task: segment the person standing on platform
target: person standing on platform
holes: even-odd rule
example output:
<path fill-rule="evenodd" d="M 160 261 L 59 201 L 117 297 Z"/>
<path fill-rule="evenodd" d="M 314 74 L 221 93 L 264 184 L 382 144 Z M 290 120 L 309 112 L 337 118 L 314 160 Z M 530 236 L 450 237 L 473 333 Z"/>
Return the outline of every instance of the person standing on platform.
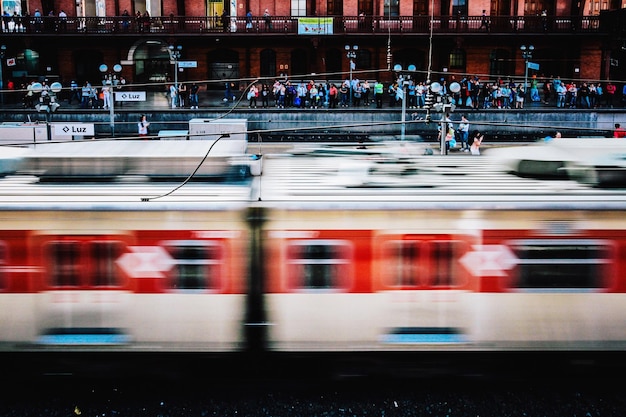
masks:
<path fill-rule="evenodd" d="M 375 83 L 374 88 L 374 95 L 376 104 L 376 108 L 382 108 L 383 104 L 384 86 L 381 82 L 377 80 Z"/>
<path fill-rule="evenodd" d="M 469 135 L 469 128 L 470 124 L 464 113 L 461 118 L 461 121 L 458 128 L 459 138 L 461 142 L 461 147 L 462 151 L 466 152 L 470 152 L 470 147 L 468 143 Z"/>
<path fill-rule="evenodd" d="M 624 128 L 623 129 L 619 123 L 614 124 L 615 128 L 613 135 L 614 138 L 626 138 L 626 131 Z"/>
<path fill-rule="evenodd" d="M 150 134 L 149 128 L 150 124 L 147 120 L 146 115 L 142 114 L 138 123 L 138 132 L 139 136 L 144 137 L 144 138 Z"/>

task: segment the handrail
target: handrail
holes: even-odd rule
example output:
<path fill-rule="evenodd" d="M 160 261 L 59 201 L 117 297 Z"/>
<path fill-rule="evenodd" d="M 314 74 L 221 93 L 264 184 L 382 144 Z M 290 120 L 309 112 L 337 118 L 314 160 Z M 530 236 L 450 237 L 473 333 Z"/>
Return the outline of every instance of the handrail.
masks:
<path fill-rule="evenodd" d="M 249 18 L 245 16 L 222 17 L 200 16 L 159 16 L 147 18 L 130 16 L 80 17 L 26 17 L 3 17 L 0 26 L 1 32 L 6 35 L 37 34 L 118 34 L 122 35 L 169 34 L 198 34 L 225 33 L 233 35 L 258 34 L 262 33 L 275 34 L 297 34 L 299 27 L 299 17 L 289 16 L 273 16 L 268 20 L 260 15 Z M 320 22 L 332 19 L 330 24 L 325 25 L 326 34 L 353 34 L 388 33 L 425 34 L 429 33 L 431 24 L 434 33 L 543 33 L 599 33 L 608 30 L 600 27 L 600 16 L 491 16 L 485 19 L 481 16 L 459 16 L 436 16 L 431 20 L 431 16 L 401 16 L 397 17 L 377 16 L 331 16 L 319 17 Z"/>

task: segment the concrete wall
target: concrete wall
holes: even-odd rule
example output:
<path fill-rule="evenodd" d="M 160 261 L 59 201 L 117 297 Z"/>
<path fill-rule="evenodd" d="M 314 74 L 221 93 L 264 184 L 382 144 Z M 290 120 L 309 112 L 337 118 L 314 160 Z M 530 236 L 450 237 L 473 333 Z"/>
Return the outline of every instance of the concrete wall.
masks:
<path fill-rule="evenodd" d="M 328 135 L 343 134 L 374 136 L 400 136 L 402 113 L 400 109 L 368 109 L 330 110 L 273 109 L 250 111 L 246 109 L 234 109 L 225 116 L 225 111 L 169 110 L 164 111 L 116 110 L 115 119 L 116 137 L 133 137 L 137 135 L 137 123 L 141 114 L 145 114 L 151 123 L 151 134 L 155 135 L 161 130 L 187 130 L 189 120 L 196 118 L 212 119 L 221 117 L 248 119 L 248 133 L 260 132 L 264 137 L 289 137 L 316 134 Z M 523 111 L 503 110 L 474 111 L 461 109 L 454 112 L 450 116 L 453 122 L 460 120 L 462 114 L 466 114 L 470 122 L 470 130 L 478 129 L 497 139 L 510 140 L 532 140 L 553 134 L 557 129 L 565 136 L 603 136 L 612 132 L 615 122 L 626 126 L 626 109 L 604 110 L 578 110 L 556 111 L 552 109 L 528 109 Z M 96 136 L 110 136 L 110 116 L 107 110 L 95 111 L 64 111 L 47 116 L 49 122 L 82 123 L 94 123 Z M 426 114 L 424 110 L 406 111 L 406 136 L 412 138 L 419 135 L 429 140 L 435 138 L 442 113 L 432 112 L 431 122 L 426 125 L 424 118 Z M 3 122 L 46 122 L 46 115 L 34 112 L 18 112 L 8 110 L 0 112 Z"/>

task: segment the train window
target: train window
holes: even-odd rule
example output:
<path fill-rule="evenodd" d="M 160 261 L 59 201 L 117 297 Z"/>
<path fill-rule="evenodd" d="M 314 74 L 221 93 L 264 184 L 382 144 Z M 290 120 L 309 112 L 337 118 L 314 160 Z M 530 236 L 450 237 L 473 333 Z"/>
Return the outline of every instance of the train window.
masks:
<path fill-rule="evenodd" d="M 222 263 L 221 247 L 216 242 L 196 241 L 169 241 L 162 244 L 174 260 L 174 266 L 172 270 L 172 275 L 171 286 L 176 289 L 183 290 L 191 290 L 218 289 L 220 284 L 219 279 L 220 276 L 219 269 Z"/>
<path fill-rule="evenodd" d="M 449 287 L 458 285 L 459 266 L 458 261 L 465 251 L 465 243 L 461 241 L 447 240 L 413 240 L 388 241 L 384 250 L 385 262 L 385 272 L 388 285 L 407 287 Z"/>
<path fill-rule="evenodd" d="M 420 260 L 422 242 L 413 240 L 386 241 L 384 252 L 385 266 L 384 272 L 387 276 L 387 283 L 392 286 L 412 287 L 420 285 L 421 280 L 420 274 L 422 270 Z"/>
<path fill-rule="evenodd" d="M 8 257 L 6 244 L 4 242 L 0 242 L 0 290 L 6 288 L 8 284 L 8 280 L 6 274 L 6 269 L 7 257 Z"/>
<path fill-rule="evenodd" d="M 77 286 L 80 282 L 81 257 L 80 256 L 80 242 L 76 241 L 55 241 L 49 243 L 46 247 L 46 257 L 49 268 L 50 285 L 54 286 Z"/>
<path fill-rule="evenodd" d="M 115 261 L 124 253 L 124 243 L 117 241 L 95 241 L 89 243 L 89 252 L 91 263 L 91 280 L 90 285 L 101 287 L 102 286 L 116 286 L 120 285 L 120 277 L 116 269 Z"/>
<path fill-rule="evenodd" d="M 515 287 L 526 289 L 587 289 L 603 287 L 603 279 L 606 275 L 605 267 L 609 264 L 610 254 L 610 247 L 606 242 L 595 240 L 526 240 L 513 242 L 509 245 L 518 258 L 518 278 Z"/>
<path fill-rule="evenodd" d="M 460 248 L 461 242 L 457 241 L 432 241 L 430 244 L 430 250 L 432 266 L 432 277 L 431 286 L 451 286 L 455 285 L 455 278 L 458 273 L 458 260 L 460 256 Z"/>
<path fill-rule="evenodd" d="M 302 289 L 336 289 L 345 285 L 345 279 L 350 262 L 350 245 L 347 241 L 325 240 L 305 240 L 291 242 L 288 249 L 288 262 L 292 287 Z"/>

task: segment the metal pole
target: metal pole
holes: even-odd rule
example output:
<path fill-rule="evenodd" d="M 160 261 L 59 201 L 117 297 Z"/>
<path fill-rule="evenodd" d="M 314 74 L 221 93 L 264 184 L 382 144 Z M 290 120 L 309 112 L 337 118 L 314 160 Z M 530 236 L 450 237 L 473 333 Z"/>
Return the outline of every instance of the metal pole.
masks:
<path fill-rule="evenodd" d="M 445 109 L 442 114 L 442 116 L 440 124 L 440 154 L 442 155 L 446 155 L 446 143 L 445 139 L 446 135 L 445 129 L 446 125 L 445 118 Z"/>
<path fill-rule="evenodd" d="M 353 104 L 353 99 L 352 80 L 352 69 L 353 61 L 354 60 L 350 59 L 349 64 L 349 90 L 350 99 L 349 101 L 351 107 Z"/>
<path fill-rule="evenodd" d="M 526 99 L 528 88 L 527 82 L 528 74 L 528 58 L 526 58 L 525 61 L 525 70 L 524 87 L 524 91 L 525 97 Z"/>
<path fill-rule="evenodd" d="M 110 97 L 109 104 L 109 112 L 110 120 L 111 134 L 112 138 L 115 137 L 115 124 L 114 117 L 115 119 L 114 108 L 115 96 L 114 92 L 114 88 L 112 80 L 111 79 L 111 84 L 109 88 L 110 89 L 109 93 Z"/>
<path fill-rule="evenodd" d="M 402 106 L 401 129 L 401 140 L 403 141 L 405 140 L 406 126 L 406 85 L 404 81 L 404 79 L 402 79 L 402 89 L 403 93 Z"/>

